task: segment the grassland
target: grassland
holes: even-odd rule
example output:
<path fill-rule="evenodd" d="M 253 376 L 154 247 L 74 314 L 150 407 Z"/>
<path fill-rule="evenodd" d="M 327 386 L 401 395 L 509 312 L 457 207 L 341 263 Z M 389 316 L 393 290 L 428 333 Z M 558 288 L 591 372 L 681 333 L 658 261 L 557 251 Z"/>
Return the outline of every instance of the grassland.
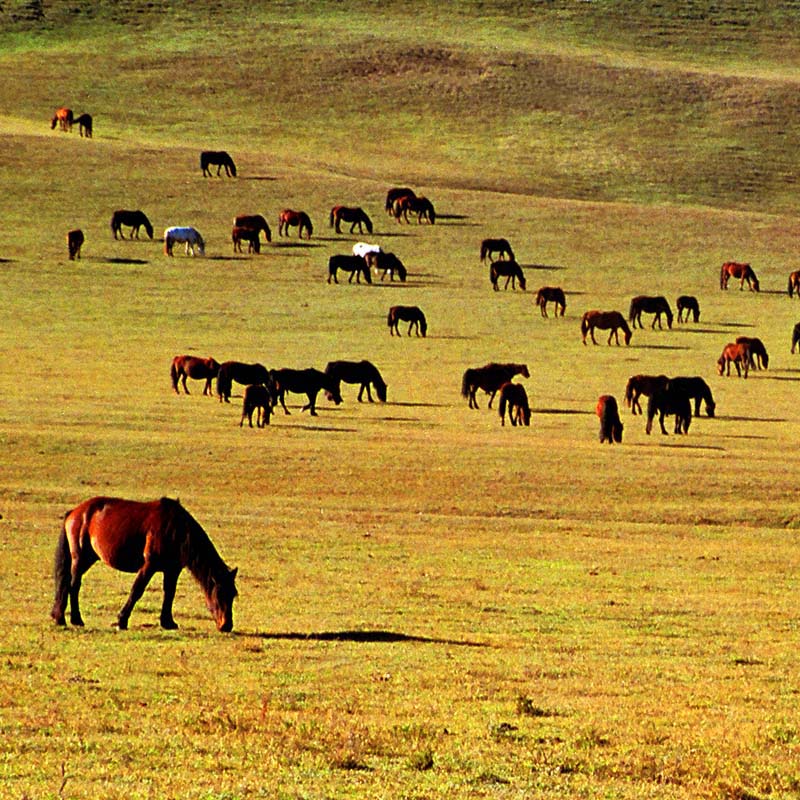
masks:
<path fill-rule="evenodd" d="M 798 312 L 785 293 L 786 275 L 796 267 L 797 13 L 790 5 L 594 3 L 298 4 L 62 3 L 4 3 L 0 12 L 0 172 L 3 176 L 0 279 L 2 369 L 0 373 L 0 587 L 0 798 L 559 798 L 793 798 L 800 792 L 798 637 L 797 365 L 788 348 Z M 136 608 L 127 633 L 111 628 L 131 578 L 96 566 L 83 581 L 85 630 L 54 630 L 49 621 L 52 552 L 62 513 L 88 496 L 105 493 L 131 497 L 179 496 L 240 575 L 233 635 L 216 634 L 191 577 L 181 578 L 176 605 L 177 633 L 158 629 L 159 587 L 154 585 Z M 239 405 L 171 393 L 167 366 L 179 351 L 300 368 L 338 358 L 370 358 L 390 384 L 388 404 L 358 404 L 351 386 L 340 408 L 321 401 L 319 417 L 278 414 L 265 432 L 239 428 Z M 718 418 L 696 418 L 687 437 L 651 435 L 626 410 L 623 446 L 599 447 L 593 408 L 599 393 L 622 395 L 627 377 L 638 372 L 703 375 L 715 391 Z M 409 268 L 408 284 L 327 285 L 326 258 L 356 241 L 327 227 L 327 212 L 336 202 L 363 206 L 377 223 L 375 238 Z M 635 333 L 629 348 L 582 346 L 577 321 L 585 308 L 620 308 L 639 293 L 698 296 L 702 322 Z M 501 428 L 495 411 L 470 411 L 459 393 L 462 371 L 490 360 L 525 361 L 534 413 L 531 429 Z M 492 292 L 477 247 L 489 235 L 510 237 L 531 287 L 562 284 L 569 297 L 565 319 L 541 319 L 528 292 Z M 316 224 L 311 242 L 277 239 L 258 257 L 234 256 L 228 239 L 234 213 L 261 212 L 273 223 L 282 207 L 304 208 Z M 157 227 L 193 223 L 209 242 L 207 258 L 164 257 L 160 241 L 113 241 L 107 221 L 121 207 L 143 208 Z M 722 346 L 740 332 L 762 337 L 771 355 L 770 369 L 743 380 L 717 377 L 713 366 Z M 435 226 L 399 225 L 382 215 L 387 187 L 410 184 L 432 199 L 441 217 Z M 384 316 L 392 303 L 420 304 L 431 323 L 427 339 L 389 337 Z M 751 261 L 763 285 L 761 294 L 718 289 L 718 267 L 725 258 Z M 48 130 L 53 108 L 65 103 L 96 116 L 93 141 Z M 202 179 L 197 152 L 205 147 L 229 149 L 240 168 L 237 180 Z M 87 233 L 82 260 L 68 262 L 63 234 L 74 226 Z"/>

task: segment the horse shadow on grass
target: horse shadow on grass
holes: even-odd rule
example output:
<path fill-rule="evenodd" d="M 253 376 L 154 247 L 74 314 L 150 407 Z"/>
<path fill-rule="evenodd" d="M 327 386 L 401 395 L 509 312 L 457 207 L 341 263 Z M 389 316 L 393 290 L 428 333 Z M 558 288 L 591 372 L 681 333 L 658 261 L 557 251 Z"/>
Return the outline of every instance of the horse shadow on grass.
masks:
<path fill-rule="evenodd" d="M 270 181 L 270 182 L 279 180 L 276 176 L 258 175 L 253 175 L 251 176 L 240 176 L 240 180 L 261 181 Z"/>
<path fill-rule="evenodd" d="M 646 344 L 634 344 L 630 345 L 632 349 L 664 350 L 671 350 L 680 351 L 689 350 L 690 348 L 686 346 L 672 345 Z"/>
<path fill-rule="evenodd" d="M 564 266 L 527 263 L 520 265 L 523 269 L 537 271 L 562 271 L 568 269 Z M 571 292 L 567 294 L 579 294 L 576 292 Z"/>
<path fill-rule="evenodd" d="M 353 630 L 306 632 L 258 632 L 250 633 L 238 631 L 231 634 L 246 637 L 254 637 L 269 640 L 314 641 L 390 644 L 415 643 L 468 647 L 490 647 L 487 643 L 464 640 L 423 636 L 379 629 L 371 630 Z"/>
<path fill-rule="evenodd" d="M 146 265 L 150 263 L 149 260 L 143 259 L 120 257 L 113 257 L 105 259 L 105 263 L 111 264 L 134 265 Z"/>

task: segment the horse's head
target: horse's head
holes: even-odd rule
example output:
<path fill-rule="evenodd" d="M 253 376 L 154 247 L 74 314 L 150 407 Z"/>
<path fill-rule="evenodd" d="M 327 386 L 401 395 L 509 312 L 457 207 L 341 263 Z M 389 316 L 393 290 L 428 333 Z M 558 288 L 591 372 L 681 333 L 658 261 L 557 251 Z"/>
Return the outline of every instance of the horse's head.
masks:
<path fill-rule="evenodd" d="M 520 407 L 520 416 L 522 421 L 525 426 L 530 426 L 530 421 L 531 413 L 529 405 L 526 403 Z"/>
<path fill-rule="evenodd" d="M 203 238 L 198 234 L 196 246 L 200 255 L 205 255 L 205 244 Z"/>
<path fill-rule="evenodd" d="M 232 612 L 233 602 L 238 594 L 235 584 L 238 568 L 230 570 L 226 568 L 224 573 L 213 580 L 212 586 L 207 598 L 207 605 L 216 623 L 218 631 L 227 633 L 233 629 L 233 616 Z"/>
<path fill-rule="evenodd" d="M 340 391 L 340 380 L 332 378 L 329 376 L 325 377 L 326 382 L 324 387 L 326 399 L 331 402 L 334 402 L 337 406 L 343 402 Z"/>
<path fill-rule="evenodd" d="M 623 429 L 623 423 L 619 420 L 613 424 L 612 429 L 612 434 L 614 442 L 621 443 L 622 439 Z"/>
<path fill-rule="evenodd" d="M 752 287 L 754 291 L 759 292 L 760 290 L 760 285 L 758 280 L 754 273 L 753 274 L 751 270 L 751 281 Z"/>
<path fill-rule="evenodd" d="M 707 416 L 712 418 L 715 416 L 715 412 L 716 404 L 712 399 L 708 398 L 705 402 Z"/>
<path fill-rule="evenodd" d="M 519 373 L 524 377 L 529 379 L 530 375 L 528 368 L 526 364 L 522 364 L 521 363 Z"/>
<path fill-rule="evenodd" d="M 426 337 L 427 333 L 427 328 L 428 328 L 426 319 L 424 315 L 420 312 L 419 324 L 420 332 L 422 337 Z"/>
<path fill-rule="evenodd" d="M 58 118 L 56 114 L 51 120 L 51 130 L 56 128 L 56 127 L 58 123 Z"/>
<path fill-rule="evenodd" d="M 726 361 L 726 355 L 724 350 L 723 353 L 717 361 L 717 366 L 718 373 L 721 377 L 724 372 Z"/>
<path fill-rule="evenodd" d="M 630 328 L 625 323 L 624 330 L 624 338 L 626 346 L 629 345 L 630 340 L 632 336 L 632 332 Z M 624 319 L 623 322 L 624 325 Z"/>
<path fill-rule="evenodd" d="M 526 289 L 526 281 L 520 269 L 518 276 L 517 277 L 521 288 L 524 292 Z"/>

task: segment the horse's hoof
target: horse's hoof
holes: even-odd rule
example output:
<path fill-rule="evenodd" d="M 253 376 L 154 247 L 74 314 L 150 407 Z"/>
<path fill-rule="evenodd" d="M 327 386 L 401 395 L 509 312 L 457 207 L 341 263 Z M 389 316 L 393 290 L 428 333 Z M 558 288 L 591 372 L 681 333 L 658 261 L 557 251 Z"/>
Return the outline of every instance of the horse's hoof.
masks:
<path fill-rule="evenodd" d="M 162 629 L 167 630 L 177 630 L 178 626 L 173 620 L 163 621 L 162 619 L 161 624 Z"/>

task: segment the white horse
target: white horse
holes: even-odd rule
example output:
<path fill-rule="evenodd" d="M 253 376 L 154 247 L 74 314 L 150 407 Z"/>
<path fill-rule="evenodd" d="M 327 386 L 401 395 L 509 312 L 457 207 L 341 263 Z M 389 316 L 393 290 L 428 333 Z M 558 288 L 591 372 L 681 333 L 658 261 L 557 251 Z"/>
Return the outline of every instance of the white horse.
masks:
<path fill-rule="evenodd" d="M 173 256 L 173 247 L 175 243 L 185 243 L 186 247 L 186 254 L 195 256 L 195 247 L 201 256 L 205 254 L 205 246 L 204 241 L 200 233 L 194 227 L 170 227 L 165 230 L 164 234 L 165 250 L 165 255 Z"/>
<path fill-rule="evenodd" d="M 382 252 L 380 245 L 359 242 L 353 245 L 352 251 L 354 256 L 366 257 L 368 253 L 378 253 Z"/>

